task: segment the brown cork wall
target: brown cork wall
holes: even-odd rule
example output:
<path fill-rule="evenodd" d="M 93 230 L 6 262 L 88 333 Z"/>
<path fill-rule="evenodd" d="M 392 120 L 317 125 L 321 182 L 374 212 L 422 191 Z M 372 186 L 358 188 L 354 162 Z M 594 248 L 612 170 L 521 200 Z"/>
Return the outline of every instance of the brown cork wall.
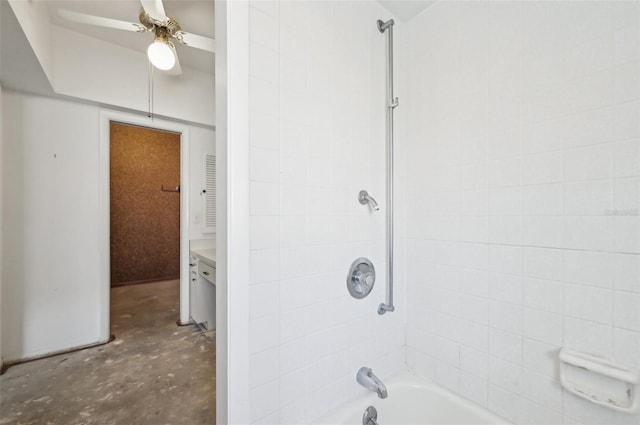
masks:
<path fill-rule="evenodd" d="M 179 260 L 180 246 L 180 193 L 162 191 L 162 185 L 176 187 L 180 181 L 180 135 L 151 129 L 112 122 L 110 126 L 110 156 L 111 282 L 112 286 L 136 282 L 179 278 L 180 267 Z"/>

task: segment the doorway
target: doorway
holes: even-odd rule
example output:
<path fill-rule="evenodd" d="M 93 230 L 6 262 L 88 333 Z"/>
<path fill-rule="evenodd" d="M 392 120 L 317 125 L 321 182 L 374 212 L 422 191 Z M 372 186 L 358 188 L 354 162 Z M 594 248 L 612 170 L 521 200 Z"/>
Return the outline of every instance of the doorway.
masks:
<path fill-rule="evenodd" d="M 180 138 L 179 146 L 180 178 L 178 183 L 182 196 L 178 196 L 179 200 L 179 240 L 179 324 L 184 325 L 189 323 L 189 206 L 188 198 L 189 188 L 189 152 L 190 128 L 183 124 L 129 114 L 110 111 L 102 111 L 100 121 L 100 221 L 100 292 L 99 297 L 100 321 L 100 338 L 102 342 L 108 341 L 111 335 L 110 331 L 111 317 L 110 309 L 111 303 L 111 198 L 110 186 L 111 176 L 110 156 L 112 123 L 116 123 L 151 130 L 170 132 Z M 175 189 L 176 182 L 162 182 L 155 184 L 169 188 L 173 184 Z M 169 192 L 166 194 L 175 196 L 179 194 Z"/>
<path fill-rule="evenodd" d="M 112 287 L 126 285 L 180 279 L 180 134 L 111 121 L 110 127 L 110 279 Z"/>

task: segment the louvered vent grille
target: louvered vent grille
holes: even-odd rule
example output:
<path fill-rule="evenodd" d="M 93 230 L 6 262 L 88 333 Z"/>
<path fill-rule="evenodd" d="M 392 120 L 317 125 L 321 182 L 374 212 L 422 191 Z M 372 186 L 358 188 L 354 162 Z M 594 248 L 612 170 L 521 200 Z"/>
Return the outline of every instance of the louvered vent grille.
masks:
<path fill-rule="evenodd" d="M 210 233 L 216 231 L 216 157 L 213 155 L 205 155 L 204 178 L 204 187 L 205 191 L 203 199 L 203 233 Z"/>

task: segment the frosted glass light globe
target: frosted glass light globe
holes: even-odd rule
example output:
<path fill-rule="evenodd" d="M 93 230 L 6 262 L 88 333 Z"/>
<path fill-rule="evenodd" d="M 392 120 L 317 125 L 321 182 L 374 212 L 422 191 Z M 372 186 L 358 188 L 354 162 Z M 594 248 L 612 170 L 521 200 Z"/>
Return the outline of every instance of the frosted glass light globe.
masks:
<path fill-rule="evenodd" d="M 149 59 L 154 66 L 159 69 L 164 71 L 169 70 L 173 68 L 176 62 L 175 54 L 173 50 L 169 44 L 163 41 L 159 40 L 155 40 L 152 44 L 150 44 L 147 50 L 147 54 Z"/>

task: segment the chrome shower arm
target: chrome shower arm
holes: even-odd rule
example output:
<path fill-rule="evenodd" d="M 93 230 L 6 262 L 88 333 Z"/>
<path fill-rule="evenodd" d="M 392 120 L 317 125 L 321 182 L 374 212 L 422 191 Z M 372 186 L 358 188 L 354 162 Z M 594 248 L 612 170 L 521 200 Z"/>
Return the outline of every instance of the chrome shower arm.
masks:
<path fill-rule="evenodd" d="M 374 211 L 378 211 L 380 209 L 377 203 L 374 198 L 371 197 L 366 190 L 361 190 L 359 193 L 358 197 L 359 201 L 362 205 L 366 205 L 369 204 L 372 208 Z"/>

